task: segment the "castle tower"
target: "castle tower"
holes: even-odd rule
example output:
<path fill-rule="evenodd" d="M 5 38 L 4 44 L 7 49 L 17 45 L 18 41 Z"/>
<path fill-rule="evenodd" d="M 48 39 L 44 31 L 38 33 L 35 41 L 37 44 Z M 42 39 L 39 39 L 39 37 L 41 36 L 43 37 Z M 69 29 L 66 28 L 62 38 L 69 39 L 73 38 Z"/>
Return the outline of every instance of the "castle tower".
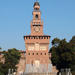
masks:
<path fill-rule="evenodd" d="M 43 35 L 43 22 L 41 21 L 41 17 L 40 6 L 38 2 L 35 2 L 33 8 L 34 6 L 33 14 L 33 18 L 31 24 L 31 35 L 33 35 L 38 36 Z"/>
<path fill-rule="evenodd" d="M 48 55 L 49 44 L 50 36 L 48 35 L 44 35 L 43 30 L 43 21 L 41 19 L 40 5 L 39 2 L 36 1 L 34 4 L 33 9 L 34 7 L 33 14 L 33 18 L 31 22 L 31 34 L 29 35 L 24 36 L 26 51 L 26 72 L 39 72 L 37 71 L 43 72 L 47 71 L 49 62 L 49 53 Z"/>

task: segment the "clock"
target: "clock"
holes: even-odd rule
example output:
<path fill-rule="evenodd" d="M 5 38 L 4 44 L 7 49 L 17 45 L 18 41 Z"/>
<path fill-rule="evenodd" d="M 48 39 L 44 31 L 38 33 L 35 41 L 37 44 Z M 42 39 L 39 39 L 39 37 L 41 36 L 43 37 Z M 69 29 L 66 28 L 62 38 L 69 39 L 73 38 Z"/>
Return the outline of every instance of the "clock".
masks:
<path fill-rule="evenodd" d="M 40 28 L 38 27 L 36 27 L 34 28 L 35 32 L 39 32 L 40 30 Z"/>

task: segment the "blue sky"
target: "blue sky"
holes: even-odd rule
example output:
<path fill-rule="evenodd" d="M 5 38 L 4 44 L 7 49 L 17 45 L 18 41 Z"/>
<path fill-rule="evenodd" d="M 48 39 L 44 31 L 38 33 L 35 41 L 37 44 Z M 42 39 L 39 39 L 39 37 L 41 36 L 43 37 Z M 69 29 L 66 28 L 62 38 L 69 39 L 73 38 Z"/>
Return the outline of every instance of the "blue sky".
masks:
<path fill-rule="evenodd" d="M 29 35 L 30 33 L 30 23 L 32 19 L 32 17 L 33 5 L 35 0 L 0 0 L 0 46 L 4 49 L 2 50 L 6 50 L 10 48 L 16 48 L 21 50 L 25 50 L 25 45 L 24 41 L 23 36 L 27 34 Z M 53 38 L 57 37 L 61 39 L 66 38 L 68 42 L 75 34 L 75 0 L 39 0 L 41 8 L 42 17 L 41 17 L 44 22 L 44 34 L 47 34 L 51 36 L 50 42 Z M 51 42 L 50 45 L 51 47 Z"/>

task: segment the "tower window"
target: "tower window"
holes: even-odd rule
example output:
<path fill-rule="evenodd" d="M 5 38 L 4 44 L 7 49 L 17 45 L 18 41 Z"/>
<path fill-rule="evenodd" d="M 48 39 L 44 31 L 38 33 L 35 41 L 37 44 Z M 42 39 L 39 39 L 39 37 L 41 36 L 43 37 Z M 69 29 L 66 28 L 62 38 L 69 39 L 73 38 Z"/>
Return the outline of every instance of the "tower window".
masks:
<path fill-rule="evenodd" d="M 37 18 L 35 19 L 38 19 L 38 15 L 34 16 Z"/>
<path fill-rule="evenodd" d="M 35 8 L 35 10 L 39 10 L 39 8 Z"/>
<path fill-rule="evenodd" d="M 34 53 L 31 54 L 34 55 Z"/>
<path fill-rule="evenodd" d="M 35 54 L 38 55 L 38 53 Z"/>
<path fill-rule="evenodd" d="M 44 39 L 46 38 L 45 36 Z"/>
<path fill-rule="evenodd" d="M 35 37 L 34 38 L 35 40 Z"/>
<path fill-rule="evenodd" d="M 47 38 L 48 40 L 48 37 Z"/>
<path fill-rule="evenodd" d="M 46 56 L 46 53 L 45 54 Z"/>
<path fill-rule="evenodd" d="M 39 51 L 39 43 L 35 43 L 35 50 L 38 51 Z"/>
<path fill-rule="evenodd" d="M 27 54 L 30 55 L 30 53 Z"/>
<path fill-rule="evenodd" d="M 29 38 L 30 40 L 30 37 Z"/>
<path fill-rule="evenodd" d="M 41 54 L 42 56 L 42 53 Z"/>
<path fill-rule="evenodd" d="M 40 40 L 40 35 L 39 38 Z"/>

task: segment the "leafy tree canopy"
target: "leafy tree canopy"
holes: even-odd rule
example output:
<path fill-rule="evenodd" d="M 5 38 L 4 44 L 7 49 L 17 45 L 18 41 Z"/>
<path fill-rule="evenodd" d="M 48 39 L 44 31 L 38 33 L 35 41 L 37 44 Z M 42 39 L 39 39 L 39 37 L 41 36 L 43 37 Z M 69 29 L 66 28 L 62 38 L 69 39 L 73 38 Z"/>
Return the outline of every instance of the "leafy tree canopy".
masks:
<path fill-rule="evenodd" d="M 60 41 L 60 39 L 56 38 L 55 37 L 53 41 L 52 39 L 52 44 L 55 48 L 56 47 L 59 45 Z"/>
<path fill-rule="evenodd" d="M 16 69 L 17 67 L 16 66 L 18 63 L 21 56 L 19 51 L 17 49 L 13 48 L 14 49 L 8 49 L 8 51 L 4 51 L 3 54 L 4 54 L 5 62 L 3 65 L 1 62 L 0 66 L 1 70 L 0 68 L 0 73 L 4 74 L 5 75 L 8 73 L 8 69 L 10 68 L 11 69 Z"/>
<path fill-rule="evenodd" d="M 52 55 L 51 59 L 54 66 L 55 64 L 58 70 L 59 68 L 59 70 L 63 68 L 72 68 L 70 69 L 75 70 L 75 36 L 73 36 L 71 40 L 68 42 L 67 43 L 66 39 L 61 40 L 58 38 L 54 38 L 52 41 L 52 49 L 51 47 L 50 51 L 52 54 Z"/>

